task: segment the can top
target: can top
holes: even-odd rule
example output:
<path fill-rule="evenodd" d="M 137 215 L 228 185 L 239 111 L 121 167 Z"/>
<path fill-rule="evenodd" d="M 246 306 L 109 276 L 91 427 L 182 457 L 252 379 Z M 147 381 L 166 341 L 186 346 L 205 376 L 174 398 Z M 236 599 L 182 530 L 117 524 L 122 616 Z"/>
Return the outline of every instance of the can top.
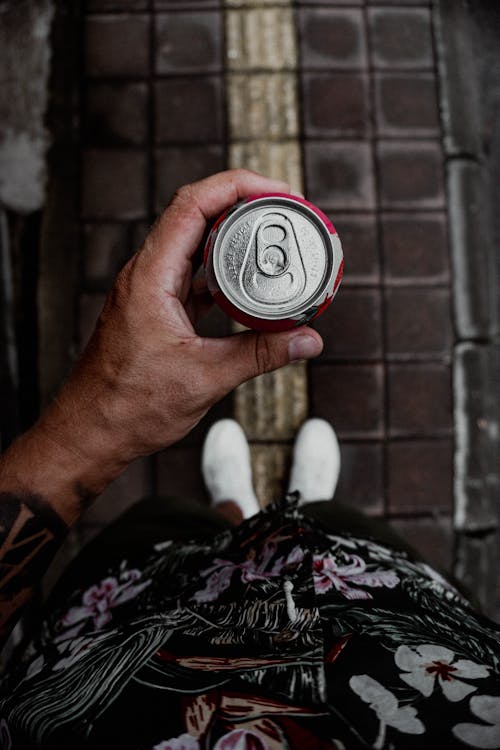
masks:
<path fill-rule="evenodd" d="M 324 299 L 324 293 L 332 288 L 342 255 L 339 239 L 313 207 L 290 196 L 277 195 L 257 197 L 237 205 L 220 225 L 213 249 L 214 272 L 221 291 L 235 305 L 249 315 L 272 320 L 298 315 Z"/>

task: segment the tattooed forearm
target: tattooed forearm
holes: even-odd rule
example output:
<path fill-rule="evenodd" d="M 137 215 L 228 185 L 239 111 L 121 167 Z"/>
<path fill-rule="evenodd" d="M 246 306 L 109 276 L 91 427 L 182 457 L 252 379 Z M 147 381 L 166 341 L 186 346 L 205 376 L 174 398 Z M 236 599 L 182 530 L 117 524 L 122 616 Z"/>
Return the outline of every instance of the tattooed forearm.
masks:
<path fill-rule="evenodd" d="M 24 605 L 28 601 L 68 530 L 67 526 L 47 503 L 38 495 L 17 493 L 0 493 L 0 646 L 5 641 L 16 622 Z"/>

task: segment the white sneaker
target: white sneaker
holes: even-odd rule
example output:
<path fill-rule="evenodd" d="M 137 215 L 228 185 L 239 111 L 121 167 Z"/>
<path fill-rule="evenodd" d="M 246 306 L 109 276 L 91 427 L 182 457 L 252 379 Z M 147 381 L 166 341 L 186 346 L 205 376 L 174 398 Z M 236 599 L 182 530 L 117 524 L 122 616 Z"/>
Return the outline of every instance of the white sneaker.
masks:
<path fill-rule="evenodd" d="M 244 518 L 249 518 L 260 510 L 259 504 L 253 488 L 250 449 L 244 432 L 238 423 L 231 419 L 222 419 L 212 425 L 206 436 L 202 453 L 202 474 L 213 505 L 226 501 L 231 500 L 237 503 L 241 509 Z"/>
<path fill-rule="evenodd" d="M 327 421 L 318 418 L 314 418 L 306 421 L 301 427 L 296 437 L 293 452 L 293 459 L 288 488 L 288 492 L 299 491 L 301 496 L 300 504 L 323 500 L 330 500 L 334 495 L 340 471 L 340 450 L 336 435 L 333 429 Z"/>

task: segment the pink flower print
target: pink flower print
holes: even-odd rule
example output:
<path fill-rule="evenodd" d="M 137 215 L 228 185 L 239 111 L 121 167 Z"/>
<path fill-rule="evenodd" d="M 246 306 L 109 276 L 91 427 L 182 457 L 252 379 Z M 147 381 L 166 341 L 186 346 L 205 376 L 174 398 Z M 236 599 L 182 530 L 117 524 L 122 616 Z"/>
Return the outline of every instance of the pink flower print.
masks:
<path fill-rule="evenodd" d="M 214 750 L 269 750 L 268 744 L 264 742 L 261 737 L 252 731 L 242 729 L 238 729 L 232 731 L 220 738 L 214 747 Z"/>
<path fill-rule="evenodd" d="M 350 584 L 372 587 L 381 587 L 394 588 L 400 581 L 395 571 L 385 571 L 381 570 L 367 571 L 365 562 L 358 555 L 345 555 L 345 564 L 339 564 L 331 555 L 321 556 L 316 554 L 313 558 L 313 574 L 315 590 L 318 594 L 325 593 L 333 587 L 346 598 L 350 600 L 367 600 L 373 598 L 371 594 Z"/>
<path fill-rule="evenodd" d="M 202 577 L 207 577 L 205 589 L 199 591 L 194 594 L 192 598 L 198 603 L 203 603 L 215 601 L 221 593 L 229 587 L 232 575 L 237 566 L 230 561 L 216 559 L 213 566 L 202 572 Z"/>
<path fill-rule="evenodd" d="M 87 589 L 82 596 L 82 604 L 71 608 L 62 619 L 61 623 L 63 627 L 72 627 L 72 635 L 76 635 L 83 627 L 87 619 L 92 618 L 94 629 L 98 630 L 106 626 L 112 619 L 112 609 L 133 599 L 150 584 L 150 580 L 136 583 L 141 577 L 140 571 L 133 569 L 121 571 L 119 579 L 112 577 L 107 577 L 98 584 Z"/>
<path fill-rule="evenodd" d="M 286 558 L 281 557 L 276 560 L 270 569 L 268 568 L 276 551 L 276 542 L 269 541 L 263 546 L 261 555 L 259 557 L 253 549 L 243 563 L 235 563 L 231 561 L 218 558 L 214 560 L 214 565 L 202 572 L 202 576 L 207 579 L 205 588 L 196 592 L 192 598 L 198 603 L 204 603 L 216 600 L 220 594 L 230 586 L 233 573 L 239 569 L 241 576 L 241 582 L 246 583 L 251 583 L 255 581 L 264 581 L 279 576 L 285 567 L 299 564 L 303 558 L 303 553 L 299 546 L 294 547 Z"/>

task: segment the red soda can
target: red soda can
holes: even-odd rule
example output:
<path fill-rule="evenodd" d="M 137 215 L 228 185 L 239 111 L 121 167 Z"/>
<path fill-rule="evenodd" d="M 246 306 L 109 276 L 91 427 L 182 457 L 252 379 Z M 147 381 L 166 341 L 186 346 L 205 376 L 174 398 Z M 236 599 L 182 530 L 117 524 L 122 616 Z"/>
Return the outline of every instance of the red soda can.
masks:
<path fill-rule="evenodd" d="M 286 194 L 270 193 L 251 196 L 228 209 L 215 221 L 207 240 L 204 251 L 205 272 L 209 289 L 216 302 L 230 317 L 249 328 L 267 331 L 282 331 L 308 323 L 319 315 L 329 306 L 339 287 L 343 269 L 343 254 L 340 240 L 332 223 L 319 209 L 307 200 Z"/>

